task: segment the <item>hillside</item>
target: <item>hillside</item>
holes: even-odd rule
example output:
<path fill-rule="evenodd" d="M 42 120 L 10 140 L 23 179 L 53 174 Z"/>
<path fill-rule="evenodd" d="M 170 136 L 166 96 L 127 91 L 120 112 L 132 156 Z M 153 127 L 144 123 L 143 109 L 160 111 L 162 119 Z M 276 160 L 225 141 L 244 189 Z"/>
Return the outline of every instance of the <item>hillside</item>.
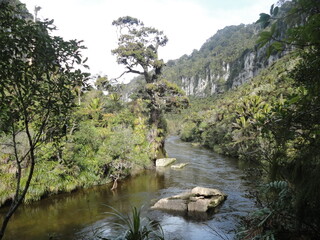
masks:
<path fill-rule="evenodd" d="M 259 27 L 255 25 L 242 25 L 225 27 L 224 29 L 220 30 L 203 44 L 200 50 L 194 50 L 190 56 L 185 55 L 178 59 L 177 60 L 169 61 L 164 71 L 164 77 L 171 81 L 175 82 L 184 89 L 187 95 L 206 96 L 223 91 L 227 88 L 229 82 L 233 82 L 231 78 L 239 75 L 244 70 L 248 73 L 243 75 L 244 79 L 252 75 L 255 70 L 252 65 L 251 52 L 253 51 L 258 32 L 259 32 Z M 234 69 L 234 66 L 237 61 L 243 62 L 245 66 L 243 66 L 239 69 Z"/>
<path fill-rule="evenodd" d="M 288 53 L 288 51 L 267 53 L 267 46 L 260 48 L 257 43 L 260 33 L 265 30 L 258 24 L 254 23 L 249 25 L 242 24 L 235 26 L 228 26 L 218 31 L 203 44 L 199 50 L 195 50 L 189 55 L 182 55 L 179 59 L 169 60 L 163 70 L 163 78 L 175 83 L 179 86 L 190 96 L 200 97 L 211 96 L 239 86 L 249 81 L 254 77 L 258 75 L 262 69 L 269 67 L 274 62 Z M 141 86 L 144 81 L 142 77 L 137 77 L 124 86 L 123 94 L 126 99 Z M 279 15 L 285 14 L 290 9 L 288 2 L 279 9 Z M 286 26 L 283 25 L 281 31 L 286 32 Z"/>
<path fill-rule="evenodd" d="M 220 30 L 205 42 L 199 50 L 195 50 L 189 55 L 184 55 L 177 59 L 168 61 L 163 71 L 163 77 L 168 80 L 175 83 L 183 89 L 187 95 L 191 95 L 199 97 L 209 96 L 226 91 L 228 89 L 241 85 L 257 75 L 263 69 L 269 66 L 279 58 L 279 54 L 267 56 L 265 48 L 257 49 L 256 44 L 261 29 L 259 25 L 255 24 L 246 25 L 242 24 L 237 26 L 228 26 Z M 129 84 L 125 85 L 123 94 L 128 98 L 131 93 L 141 86 L 142 77 L 136 77 Z"/>

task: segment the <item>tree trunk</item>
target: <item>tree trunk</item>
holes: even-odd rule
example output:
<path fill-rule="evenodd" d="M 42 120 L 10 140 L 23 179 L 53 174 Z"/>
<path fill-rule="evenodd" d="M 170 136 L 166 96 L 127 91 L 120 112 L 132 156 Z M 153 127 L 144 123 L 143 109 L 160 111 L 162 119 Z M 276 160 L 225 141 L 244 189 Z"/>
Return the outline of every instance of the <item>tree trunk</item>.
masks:
<path fill-rule="evenodd" d="M 28 137 L 29 149 L 30 147 L 29 152 L 30 164 L 29 171 L 26 183 L 20 194 L 20 190 L 19 192 L 20 187 L 21 171 L 19 171 L 19 174 L 17 182 L 17 190 L 11 205 L 8 211 L 3 220 L 2 225 L 0 231 L 0 240 L 3 238 L 5 231 L 10 219 L 19 206 L 21 205 L 24 198 L 29 188 L 32 178 L 34 170 L 35 162 L 35 154 L 34 156 L 35 145 L 32 139 L 28 126 L 28 121 L 26 120 L 25 119 L 26 131 Z M 16 161 L 19 168 L 21 168 L 21 158 L 20 160 L 16 154 Z M 15 137 L 15 133 L 13 133 L 14 139 Z M 14 141 L 15 143 L 15 138 Z"/>
<path fill-rule="evenodd" d="M 165 136 L 163 131 L 165 131 L 165 130 L 162 125 L 164 125 L 162 121 L 164 120 L 162 117 L 162 113 L 161 109 L 156 108 L 152 108 L 150 112 L 150 122 L 151 130 L 150 135 L 151 141 L 154 145 L 154 150 L 155 154 L 153 160 L 160 158 L 166 157 L 165 144 Z"/>

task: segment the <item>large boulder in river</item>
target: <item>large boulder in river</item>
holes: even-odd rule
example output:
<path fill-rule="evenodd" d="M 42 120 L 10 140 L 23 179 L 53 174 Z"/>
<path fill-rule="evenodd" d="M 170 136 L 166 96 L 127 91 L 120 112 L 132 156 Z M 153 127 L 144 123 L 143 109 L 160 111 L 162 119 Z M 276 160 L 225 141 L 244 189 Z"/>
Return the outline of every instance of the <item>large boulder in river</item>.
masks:
<path fill-rule="evenodd" d="M 190 191 L 181 194 L 166 198 L 161 199 L 154 204 L 153 209 L 167 210 L 171 211 L 188 212 L 202 212 L 204 213 L 211 209 L 213 209 L 220 205 L 228 196 L 219 190 L 208 188 L 199 187 L 195 187 Z"/>
<path fill-rule="evenodd" d="M 176 161 L 176 158 L 163 158 L 159 159 L 156 159 L 156 163 L 155 161 L 156 167 L 164 167 L 169 165 Z"/>

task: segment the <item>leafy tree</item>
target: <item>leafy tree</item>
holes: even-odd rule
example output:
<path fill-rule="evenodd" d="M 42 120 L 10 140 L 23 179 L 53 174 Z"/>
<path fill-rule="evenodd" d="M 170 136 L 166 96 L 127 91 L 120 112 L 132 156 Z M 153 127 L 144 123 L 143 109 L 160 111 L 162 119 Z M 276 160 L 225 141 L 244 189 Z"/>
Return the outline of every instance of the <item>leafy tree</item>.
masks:
<path fill-rule="evenodd" d="M 111 86 L 110 82 L 107 76 L 97 76 L 97 78 L 94 84 L 95 84 L 95 85 L 98 90 L 105 91 L 109 90 Z"/>
<path fill-rule="evenodd" d="M 34 22 L 23 17 L 20 7 L 1 1 L 0 6 L 0 80 L 0 135 L 11 136 L 11 140 L 0 144 L 7 146 L 11 151 L 10 161 L 14 161 L 16 166 L 16 190 L 10 207 L 3 219 L 0 235 L 0 240 L 4 235 L 5 229 L 11 217 L 22 202 L 27 192 L 31 182 L 36 164 L 37 152 L 39 146 L 42 142 L 61 138 L 65 133 L 68 126 L 71 111 L 74 106 L 75 93 L 74 89 L 78 86 L 83 86 L 88 75 L 80 71 L 76 66 L 84 64 L 81 54 L 83 47 L 80 40 L 65 41 L 60 37 L 49 35 L 55 28 L 52 21 Z M 17 140 L 22 136 L 27 140 L 27 147 L 23 149 Z"/>
<path fill-rule="evenodd" d="M 117 56 L 117 62 L 126 66 L 127 71 L 124 73 L 133 73 L 143 75 L 147 83 L 154 83 L 159 77 L 164 64 L 163 60 L 158 60 L 158 48 L 166 45 L 168 38 L 163 33 L 163 32 L 151 27 L 145 27 L 143 23 L 139 20 L 129 16 L 121 17 L 111 23 L 117 27 L 120 35 L 117 49 L 112 50 L 112 53 Z"/>
<path fill-rule="evenodd" d="M 158 48 L 166 45 L 168 39 L 162 32 L 152 27 L 147 27 L 139 20 L 129 16 L 125 16 L 113 21 L 113 25 L 117 27 L 119 32 L 118 47 L 111 52 L 117 56 L 117 63 L 125 65 L 127 70 L 122 74 L 131 73 L 142 75 L 147 83 L 144 89 L 141 97 L 148 101 L 148 107 L 150 111 L 150 117 L 149 117 L 151 128 L 149 141 L 155 144 L 155 153 L 154 158 L 158 158 L 156 155 L 164 150 L 164 136 L 165 126 L 162 114 L 167 108 L 163 106 L 173 105 L 177 106 L 181 103 L 181 107 L 187 105 L 188 101 L 183 97 L 184 93 L 175 85 L 161 79 L 161 75 L 162 69 L 165 65 L 163 61 L 158 59 Z M 169 93 L 172 95 L 172 99 L 168 98 Z"/>

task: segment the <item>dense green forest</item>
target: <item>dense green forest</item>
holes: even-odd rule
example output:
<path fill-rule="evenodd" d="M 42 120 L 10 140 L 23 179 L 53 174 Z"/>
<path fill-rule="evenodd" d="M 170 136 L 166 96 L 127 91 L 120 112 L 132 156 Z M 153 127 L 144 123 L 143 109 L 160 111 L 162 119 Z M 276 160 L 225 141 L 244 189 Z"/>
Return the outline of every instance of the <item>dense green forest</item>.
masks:
<path fill-rule="evenodd" d="M 256 192 L 252 193 L 259 209 L 244 219 L 237 235 L 239 239 L 318 239 L 320 235 L 320 191 L 319 130 L 320 107 L 319 97 L 320 55 L 320 2 L 312 0 L 284 1 L 282 6 L 272 6 L 268 14 L 262 13 L 256 24 L 233 26 L 220 30 L 203 45 L 200 50 L 165 63 L 158 56 L 158 48 L 165 46 L 168 40 L 164 33 L 152 27 L 147 27 L 139 20 L 128 16 L 119 18 L 113 22 L 120 36 L 117 48 L 112 51 L 118 63 L 124 65 L 127 73 L 134 73 L 140 76 L 126 86 L 115 84 L 105 76 L 91 76 L 81 51 L 86 48 L 80 40 L 67 41 L 51 33 L 56 29 L 51 20 L 35 21 L 33 17 L 19 1 L 0 1 L 0 121 L 0 207 L 6 205 L 10 206 L 8 214 L 1 219 L 3 223 L 0 232 L 0 240 L 12 215 L 21 204 L 41 199 L 57 193 L 70 192 L 80 188 L 113 182 L 112 188 L 116 188 L 118 181 L 141 170 L 153 168 L 155 159 L 167 156 L 164 149 L 165 137 L 169 134 L 178 134 L 182 140 L 196 142 L 220 154 L 235 157 L 252 163 L 257 167 L 247 172 L 256 176 Z M 254 66 L 250 80 L 245 82 L 237 76 L 243 76 L 247 64 Z M 87 84 L 90 79 L 95 81 L 94 85 Z M 181 88 L 191 95 L 189 99 Z"/>

